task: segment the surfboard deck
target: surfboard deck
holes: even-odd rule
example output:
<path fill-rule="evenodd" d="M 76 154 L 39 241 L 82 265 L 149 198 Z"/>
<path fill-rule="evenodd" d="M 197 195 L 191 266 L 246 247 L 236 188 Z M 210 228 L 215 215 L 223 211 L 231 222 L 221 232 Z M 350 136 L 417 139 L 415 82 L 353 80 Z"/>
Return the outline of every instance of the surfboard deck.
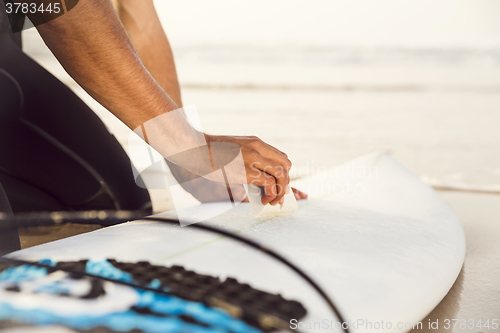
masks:
<path fill-rule="evenodd" d="M 461 224 L 453 212 L 434 190 L 421 182 L 418 178 L 385 153 L 375 152 L 323 173 L 296 181 L 293 185 L 310 194 L 310 199 L 299 202 L 299 209 L 291 216 L 258 218 L 254 216 L 249 203 L 243 203 L 223 213 L 222 203 L 202 204 L 184 209 L 182 215 L 195 218 L 212 210 L 217 215 L 203 223 L 234 232 L 257 241 L 277 251 L 306 271 L 331 296 L 342 313 L 352 323 L 351 330 L 355 332 L 380 332 L 380 325 L 391 323 L 393 333 L 411 331 L 411 325 L 420 321 L 442 300 L 457 278 L 465 257 L 465 237 Z M 298 276 L 274 260 L 245 246 L 222 237 L 188 228 L 141 221 L 135 221 L 16 252 L 10 255 L 17 258 L 65 260 L 112 258 L 123 261 L 148 260 L 157 264 L 180 264 L 201 274 L 232 276 L 257 288 L 281 294 L 285 297 L 302 302 L 309 312 L 302 321 L 302 328 L 322 328 L 326 331 L 341 332 L 334 324 L 336 320 L 319 296 Z M 172 211 L 161 215 L 170 216 Z"/>

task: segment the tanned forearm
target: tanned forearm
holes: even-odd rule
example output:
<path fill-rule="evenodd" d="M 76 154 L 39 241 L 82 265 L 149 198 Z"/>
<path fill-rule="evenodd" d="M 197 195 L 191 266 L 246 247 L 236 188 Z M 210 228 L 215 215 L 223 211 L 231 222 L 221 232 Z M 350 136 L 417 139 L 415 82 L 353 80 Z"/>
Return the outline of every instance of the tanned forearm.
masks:
<path fill-rule="evenodd" d="M 180 108 L 182 105 L 181 94 L 175 64 L 171 48 L 169 42 L 160 22 L 154 6 L 153 0 L 112 0 L 114 6 L 142 61 L 145 66 L 155 79 L 176 103 Z"/>
<path fill-rule="evenodd" d="M 120 21 L 109 0 L 86 0 L 80 2 L 75 8 L 66 14 L 37 28 L 45 42 L 66 70 L 90 95 L 109 110 L 132 129 L 157 116 L 178 108 L 176 104 L 159 85 L 144 66 Z"/>

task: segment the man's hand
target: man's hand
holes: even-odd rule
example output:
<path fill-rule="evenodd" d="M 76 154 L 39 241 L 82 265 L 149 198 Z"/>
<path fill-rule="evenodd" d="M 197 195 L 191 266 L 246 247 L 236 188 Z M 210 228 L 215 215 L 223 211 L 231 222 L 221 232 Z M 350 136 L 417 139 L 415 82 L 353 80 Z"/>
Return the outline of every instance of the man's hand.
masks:
<path fill-rule="evenodd" d="M 285 153 L 264 142 L 255 136 L 223 136 L 205 135 L 208 144 L 215 142 L 226 142 L 236 144 L 240 149 L 242 153 L 247 177 L 247 183 L 251 183 L 260 186 L 264 188 L 264 194 L 261 201 L 264 205 L 268 203 L 274 205 L 283 203 L 283 197 L 289 190 L 289 172 L 292 164 Z"/>
<path fill-rule="evenodd" d="M 170 169 L 175 177 L 183 188 L 191 194 L 196 199 L 203 203 L 227 201 L 229 199 L 228 195 L 230 190 L 232 199 L 236 202 L 247 202 L 249 201 L 243 186 L 237 184 L 229 186 L 224 183 L 213 181 L 207 179 L 192 173 L 185 169 L 177 165 L 167 161 Z M 308 195 L 292 187 L 296 200 L 307 199 Z"/>

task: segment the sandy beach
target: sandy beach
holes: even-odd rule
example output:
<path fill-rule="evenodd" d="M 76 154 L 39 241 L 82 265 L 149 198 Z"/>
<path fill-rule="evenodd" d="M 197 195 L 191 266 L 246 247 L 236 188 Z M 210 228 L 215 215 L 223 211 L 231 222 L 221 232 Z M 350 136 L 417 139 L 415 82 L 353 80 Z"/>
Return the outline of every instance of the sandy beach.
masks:
<path fill-rule="evenodd" d="M 500 302 L 500 285 L 498 278 L 500 271 L 500 245 L 498 241 L 500 234 L 500 196 L 489 194 L 474 194 L 452 191 L 439 192 L 456 213 L 464 227 L 467 241 L 466 259 L 459 277 L 448 294 L 429 316 L 422 321 L 424 329 L 411 332 L 478 332 L 478 329 L 433 330 L 428 328 L 428 323 L 438 321 L 442 324 L 447 319 L 480 319 L 485 320 L 498 317 L 498 310 Z"/>
<path fill-rule="evenodd" d="M 463 224 L 467 238 L 467 255 L 461 274 L 446 298 L 423 322 L 448 319 L 488 319 L 498 315 L 500 304 L 500 242 L 500 130 L 500 53 L 498 15 L 492 12 L 500 7 L 494 1 L 483 1 L 476 5 L 466 1 L 455 7 L 454 18 L 439 28 L 440 13 L 444 13 L 450 2 L 443 1 L 429 17 L 427 26 L 418 31 L 412 26 L 424 13 L 417 5 L 415 18 L 407 8 L 394 25 L 401 25 L 401 32 L 385 35 L 395 27 L 369 18 L 369 7 L 363 9 L 363 17 L 374 30 L 369 37 L 347 20 L 355 15 L 357 9 L 335 3 L 330 9 L 345 10 L 347 18 L 336 12 L 326 23 L 313 23 L 312 13 L 318 13 L 326 1 L 316 1 L 304 15 L 304 28 L 283 29 L 279 23 L 286 25 L 295 17 L 300 17 L 301 8 L 294 1 L 280 19 L 270 20 L 280 9 L 272 5 L 267 14 L 250 11 L 265 23 L 252 29 L 227 13 L 244 9 L 213 2 L 209 19 L 201 14 L 205 5 L 200 1 L 187 1 L 177 5 L 170 1 L 157 1 L 157 7 L 171 41 L 177 63 L 185 105 L 195 104 L 204 130 L 216 134 L 255 135 L 286 152 L 294 164 L 292 177 L 305 177 L 323 166 L 333 166 L 374 150 L 386 150 L 429 185 L 456 190 L 439 192 L 454 210 Z M 87 95 L 65 72 L 46 48 L 35 30 L 31 29 L 24 33 L 25 52 L 68 85 L 97 113 L 126 149 L 130 131 L 111 114 Z M 165 191 L 154 193 L 156 211 L 171 209 L 172 203 Z M 472 19 L 465 25 L 471 29 L 453 30 L 468 13 Z M 348 40 L 335 27 L 353 30 Z M 400 8 L 392 1 L 383 1 L 391 6 L 393 12 Z M 172 11 L 184 12 L 183 17 L 172 15 Z M 265 33 L 270 30 L 275 32 L 274 39 Z M 458 329 L 437 332 L 465 332 Z M 367 1 L 357 1 L 357 5 L 366 5 Z M 201 27 L 207 27 L 203 33 L 197 33 Z"/>

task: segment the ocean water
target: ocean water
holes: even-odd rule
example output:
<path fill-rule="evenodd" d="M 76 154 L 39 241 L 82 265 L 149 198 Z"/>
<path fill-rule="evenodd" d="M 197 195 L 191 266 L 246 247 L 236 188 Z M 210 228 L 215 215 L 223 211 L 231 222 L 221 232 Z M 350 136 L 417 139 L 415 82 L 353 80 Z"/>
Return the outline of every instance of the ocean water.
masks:
<path fill-rule="evenodd" d="M 414 49 L 437 48 L 498 48 L 500 44 L 500 3 L 496 0 L 349 0 L 255 0 L 251 1 L 203 0 L 155 0 L 155 4 L 161 20 L 173 44 L 179 46 L 211 45 L 252 46 L 339 47 L 396 47 Z"/>
<path fill-rule="evenodd" d="M 500 40 L 500 2 L 492 0 L 458 1 L 445 0 L 437 1 L 358 0 L 354 1 L 247 1 L 156 0 L 155 4 L 174 51 L 185 105 L 196 104 L 204 131 L 221 134 L 256 135 L 287 153 L 294 164 L 293 177 L 301 177 L 378 149 L 387 150 L 425 181 L 435 186 L 484 191 L 500 192 Z M 47 50 L 35 30 L 25 31 L 25 51 L 74 89 L 101 117 L 125 146 L 129 131 L 73 82 Z"/>

